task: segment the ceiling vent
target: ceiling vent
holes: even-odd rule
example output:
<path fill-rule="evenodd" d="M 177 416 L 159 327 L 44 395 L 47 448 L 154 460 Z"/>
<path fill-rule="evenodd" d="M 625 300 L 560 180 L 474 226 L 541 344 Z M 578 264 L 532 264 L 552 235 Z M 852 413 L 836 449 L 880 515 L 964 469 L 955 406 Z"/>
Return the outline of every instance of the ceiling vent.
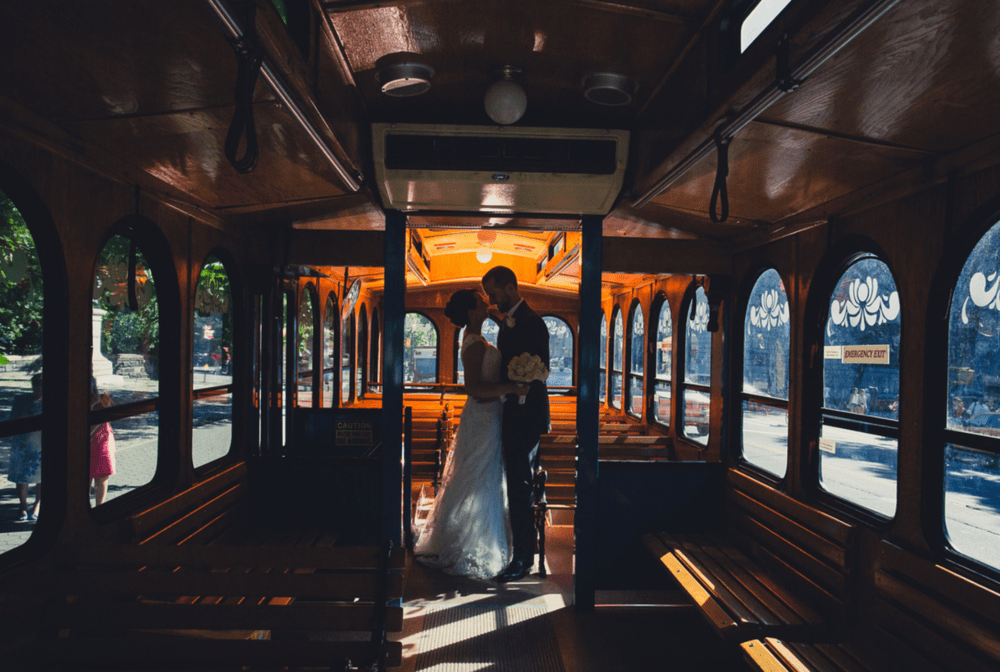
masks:
<path fill-rule="evenodd" d="M 376 179 L 385 207 L 407 211 L 433 210 L 513 214 L 606 214 L 612 207 L 622 186 L 627 157 L 629 133 L 623 130 L 456 126 L 403 124 L 373 124 L 373 137 Z"/>

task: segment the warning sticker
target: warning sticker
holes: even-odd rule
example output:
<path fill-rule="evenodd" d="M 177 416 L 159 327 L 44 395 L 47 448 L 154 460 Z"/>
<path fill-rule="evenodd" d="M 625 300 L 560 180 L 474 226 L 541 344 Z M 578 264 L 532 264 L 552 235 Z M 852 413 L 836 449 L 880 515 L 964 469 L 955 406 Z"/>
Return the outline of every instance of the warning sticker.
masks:
<path fill-rule="evenodd" d="M 336 423 L 335 438 L 335 445 L 340 446 L 368 446 L 372 444 L 374 439 L 374 426 L 372 422 L 358 421 L 340 421 Z"/>
<path fill-rule="evenodd" d="M 820 438 L 819 443 L 819 447 L 821 451 L 831 454 L 836 454 L 836 443 L 833 439 L 825 438 Z"/>

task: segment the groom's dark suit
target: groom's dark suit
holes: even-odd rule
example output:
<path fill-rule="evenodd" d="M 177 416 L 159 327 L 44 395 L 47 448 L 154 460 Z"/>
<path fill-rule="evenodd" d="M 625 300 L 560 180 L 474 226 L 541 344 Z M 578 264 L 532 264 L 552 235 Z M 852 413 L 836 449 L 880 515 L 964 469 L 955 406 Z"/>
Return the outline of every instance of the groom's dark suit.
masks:
<path fill-rule="evenodd" d="M 502 420 L 502 446 L 505 460 L 509 507 L 513 538 L 513 560 L 523 560 L 529 567 L 533 561 L 535 549 L 535 534 L 531 482 L 538 459 L 536 447 L 542 434 L 549 431 L 550 417 L 547 387 L 544 382 L 536 381 L 531 384 L 525 403 L 520 405 L 517 395 L 509 395 L 504 404 Z M 549 334 L 543 320 L 522 300 L 511 316 L 501 322 L 497 343 L 501 356 L 501 374 L 503 381 L 510 382 L 507 373 L 509 361 L 526 352 L 540 357 L 545 366 L 549 367 Z"/>

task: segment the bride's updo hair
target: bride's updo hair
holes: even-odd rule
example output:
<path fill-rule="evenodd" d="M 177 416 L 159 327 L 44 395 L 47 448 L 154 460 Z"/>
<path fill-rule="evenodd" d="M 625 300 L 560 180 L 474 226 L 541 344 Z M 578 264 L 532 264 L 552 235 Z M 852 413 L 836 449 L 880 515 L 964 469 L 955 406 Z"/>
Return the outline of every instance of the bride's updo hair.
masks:
<path fill-rule="evenodd" d="M 453 293 L 445 308 L 445 315 L 456 327 L 466 327 L 469 321 L 467 312 L 477 307 L 477 291 L 470 289 L 461 289 Z"/>

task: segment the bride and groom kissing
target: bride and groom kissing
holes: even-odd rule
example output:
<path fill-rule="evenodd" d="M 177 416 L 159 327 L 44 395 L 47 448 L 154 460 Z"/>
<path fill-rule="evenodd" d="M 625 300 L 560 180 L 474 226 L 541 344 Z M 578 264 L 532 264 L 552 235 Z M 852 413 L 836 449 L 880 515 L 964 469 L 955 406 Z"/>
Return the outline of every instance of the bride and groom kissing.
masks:
<path fill-rule="evenodd" d="M 465 390 L 468 396 L 445 468 L 441 485 L 432 510 L 415 545 L 417 560 L 450 574 L 504 582 L 519 580 L 528 574 L 534 564 L 535 544 L 532 480 L 538 461 L 538 440 L 550 427 L 548 391 L 545 384 L 549 363 L 549 333 L 541 317 L 520 298 L 516 276 L 508 267 L 496 266 L 482 277 L 483 294 L 470 288 L 454 292 L 444 311 L 455 326 L 466 328 L 459 352 L 465 370 Z M 501 324 L 495 348 L 481 335 L 482 324 L 489 315 Z"/>

